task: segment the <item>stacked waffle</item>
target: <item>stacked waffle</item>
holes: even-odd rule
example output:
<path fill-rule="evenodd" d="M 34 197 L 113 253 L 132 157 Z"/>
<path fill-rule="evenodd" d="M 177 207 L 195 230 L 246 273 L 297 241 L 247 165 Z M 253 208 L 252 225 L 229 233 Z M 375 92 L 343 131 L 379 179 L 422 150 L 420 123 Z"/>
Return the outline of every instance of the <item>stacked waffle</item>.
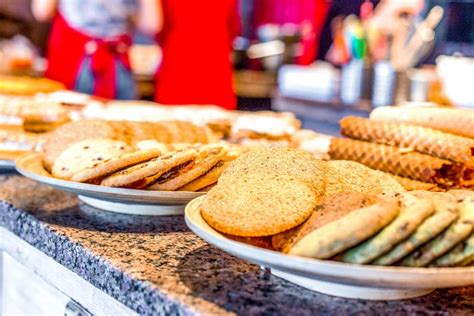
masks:
<path fill-rule="evenodd" d="M 356 161 L 375 169 L 396 175 L 398 180 L 408 189 L 424 189 L 432 190 L 454 188 L 474 188 L 474 138 L 474 111 L 424 107 L 401 108 L 395 107 L 383 107 L 373 111 L 370 119 L 347 117 L 341 121 L 341 134 L 351 139 L 343 139 L 337 138 L 332 140 L 329 152 L 331 159 L 350 160 Z"/>

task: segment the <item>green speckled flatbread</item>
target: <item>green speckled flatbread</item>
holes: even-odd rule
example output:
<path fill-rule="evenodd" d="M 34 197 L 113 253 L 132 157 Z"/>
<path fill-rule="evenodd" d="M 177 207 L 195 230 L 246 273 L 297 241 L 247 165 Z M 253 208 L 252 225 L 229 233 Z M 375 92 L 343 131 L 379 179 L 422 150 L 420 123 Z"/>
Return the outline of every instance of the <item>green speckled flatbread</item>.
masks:
<path fill-rule="evenodd" d="M 474 204 L 471 198 L 467 198 L 462 201 L 457 203 L 457 207 L 460 215 L 459 219 L 454 222 L 447 230 L 440 235 L 406 257 L 401 263 L 402 266 L 422 267 L 428 265 L 435 260 L 448 252 L 455 247 L 455 246 L 469 237 L 473 231 L 474 215 Z"/>
<path fill-rule="evenodd" d="M 391 265 L 397 262 L 414 250 L 437 236 L 441 233 L 458 218 L 458 213 L 456 207 L 456 203 L 455 199 L 452 195 L 445 193 L 422 192 L 422 194 L 418 194 L 418 192 L 414 191 L 411 194 L 428 197 L 428 195 L 423 193 L 428 193 L 434 204 L 435 209 L 435 213 L 424 221 L 408 239 L 398 244 L 397 246 L 387 253 L 374 261 L 373 264 L 380 265 Z"/>
<path fill-rule="evenodd" d="M 464 266 L 471 264 L 474 260 L 474 234 L 470 234 L 472 235 L 466 240 L 458 245 L 446 254 L 439 258 L 434 262 L 434 266 L 439 267 Z"/>
<path fill-rule="evenodd" d="M 428 199 L 417 197 L 408 193 L 404 193 L 400 195 L 401 208 L 400 213 L 394 221 L 393 221 L 379 233 L 370 239 L 348 251 L 342 256 L 342 261 L 346 262 L 362 264 L 368 263 L 391 250 L 396 244 L 410 236 L 425 219 L 434 213 L 434 207 L 432 201 Z"/>

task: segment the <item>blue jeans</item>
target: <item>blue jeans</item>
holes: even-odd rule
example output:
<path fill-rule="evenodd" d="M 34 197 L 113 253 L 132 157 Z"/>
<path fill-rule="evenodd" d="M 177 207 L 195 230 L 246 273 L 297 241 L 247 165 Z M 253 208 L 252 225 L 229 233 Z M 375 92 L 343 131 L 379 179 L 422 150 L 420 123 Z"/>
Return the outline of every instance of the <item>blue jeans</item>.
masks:
<path fill-rule="evenodd" d="M 115 99 L 123 100 L 127 100 L 136 99 L 137 96 L 135 82 L 133 76 L 130 71 L 125 68 L 119 60 L 115 60 L 116 82 L 116 92 Z M 78 72 L 74 89 L 80 92 L 90 94 L 92 95 L 94 90 L 94 85 L 95 79 L 91 69 L 91 62 L 90 57 L 86 56 L 83 60 Z"/>

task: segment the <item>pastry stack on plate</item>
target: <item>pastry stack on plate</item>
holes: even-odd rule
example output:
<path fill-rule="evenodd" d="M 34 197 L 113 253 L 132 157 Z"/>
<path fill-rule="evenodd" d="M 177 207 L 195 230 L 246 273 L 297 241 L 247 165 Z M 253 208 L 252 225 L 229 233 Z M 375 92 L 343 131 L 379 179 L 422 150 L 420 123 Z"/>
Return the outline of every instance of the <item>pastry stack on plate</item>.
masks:
<path fill-rule="evenodd" d="M 474 111 L 466 110 L 431 107 L 382 107 L 374 110 L 369 119 L 353 117 L 346 117 L 341 122 L 341 134 L 350 138 L 336 138 L 332 140 L 329 152 L 331 159 L 352 160 L 366 165 L 372 168 L 395 175 L 399 181 L 409 189 L 420 189 L 439 190 L 457 188 L 474 188 Z"/>

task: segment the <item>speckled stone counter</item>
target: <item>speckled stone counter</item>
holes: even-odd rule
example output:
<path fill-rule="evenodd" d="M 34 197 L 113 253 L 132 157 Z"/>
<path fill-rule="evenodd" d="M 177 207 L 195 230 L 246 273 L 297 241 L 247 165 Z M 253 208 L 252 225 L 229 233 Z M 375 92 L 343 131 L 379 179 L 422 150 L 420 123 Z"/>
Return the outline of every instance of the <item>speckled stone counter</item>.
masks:
<path fill-rule="evenodd" d="M 327 315 L 439 314 L 471 315 L 474 311 L 474 287 L 438 290 L 425 297 L 405 301 L 376 302 L 336 298 L 309 291 L 273 276 L 256 266 L 245 262 L 208 245 L 188 230 L 181 216 L 159 217 L 145 217 L 114 214 L 96 210 L 80 203 L 76 197 L 33 182 L 19 176 L 0 176 L 0 225 L 4 227 L 129 308 L 141 314 L 197 314 L 234 313 L 244 315 L 266 314 L 271 315 Z"/>

